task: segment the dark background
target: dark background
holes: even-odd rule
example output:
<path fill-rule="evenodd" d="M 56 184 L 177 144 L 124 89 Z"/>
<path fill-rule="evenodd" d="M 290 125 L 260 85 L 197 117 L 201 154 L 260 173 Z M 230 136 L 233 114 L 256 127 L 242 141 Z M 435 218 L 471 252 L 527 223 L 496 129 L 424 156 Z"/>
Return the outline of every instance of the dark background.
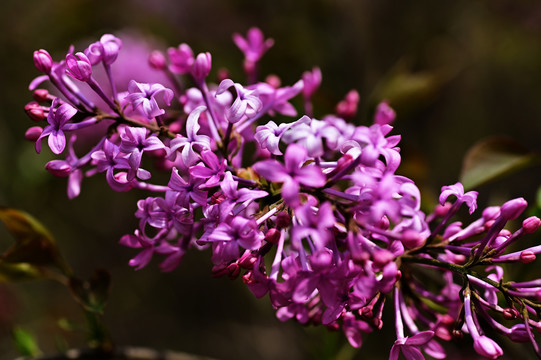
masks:
<path fill-rule="evenodd" d="M 89 277 L 95 268 L 107 268 L 113 276 L 113 288 L 104 318 L 114 339 L 121 344 L 171 349 L 227 359 L 331 359 L 344 342 L 341 335 L 277 321 L 267 300 L 256 300 L 240 281 L 211 278 L 209 253 L 190 252 L 180 267 L 172 273 L 162 274 L 155 263 L 135 273 L 126 263 L 136 253 L 117 244 L 119 237 L 134 230 L 136 202 L 143 193 L 112 193 L 101 176 L 85 180 L 80 198 L 69 201 L 65 192 L 66 180 L 53 177 L 43 169 L 51 154 L 36 155 L 33 145 L 23 140 L 24 130 L 33 125 L 22 110 L 31 97 L 27 84 L 38 74 L 32 63 L 32 51 L 44 47 L 58 60 L 72 43 L 78 52 L 105 33 L 136 34 L 153 38 L 156 47 L 163 49 L 186 42 L 197 52 L 211 51 L 215 68 L 228 67 L 234 79 L 242 83 L 242 55 L 230 39 L 233 32 L 245 33 L 251 25 L 260 27 L 266 35 L 275 39 L 275 45 L 262 60 L 261 74 L 277 73 L 286 85 L 294 83 L 303 72 L 319 65 L 323 74 L 323 83 L 315 99 L 315 117 L 329 113 L 351 88 L 362 94 L 357 124 L 369 124 L 375 103 L 388 98 L 398 114 L 394 132 L 402 135 L 403 164 L 399 172 L 412 178 L 421 186 L 427 205 L 435 202 L 440 186 L 457 182 L 465 153 L 476 141 L 492 135 L 508 135 L 534 151 L 541 151 L 541 3 L 534 1 L 502 0 L 423 0 L 411 2 L 353 0 L 198 1 L 132 0 L 103 1 L 27 0 L 3 0 L 0 21 L 0 205 L 23 209 L 37 217 L 53 232 L 65 257 L 80 277 Z M 0 360 L 16 357 L 8 329 L 15 324 L 34 334 L 45 353 L 54 353 L 57 345 L 83 346 L 85 333 L 63 331 L 56 325 L 59 318 L 82 323 L 80 311 L 64 287 L 51 282 L 34 282 L 0 286 Z M 481 204 L 498 203 L 520 195 L 532 202 L 541 178 L 538 167 L 479 188 Z M 384 324 L 388 331 L 365 337 L 366 344 L 354 358 L 386 359 L 393 341 L 392 316 Z M 11 240 L 2 227 L 0 243 L 5 249 Z M 353 353 L 347 346 L 341 354 L 343 360 Z M 471 350 L 471 344 L 465 340 L 463 345 Z"/>

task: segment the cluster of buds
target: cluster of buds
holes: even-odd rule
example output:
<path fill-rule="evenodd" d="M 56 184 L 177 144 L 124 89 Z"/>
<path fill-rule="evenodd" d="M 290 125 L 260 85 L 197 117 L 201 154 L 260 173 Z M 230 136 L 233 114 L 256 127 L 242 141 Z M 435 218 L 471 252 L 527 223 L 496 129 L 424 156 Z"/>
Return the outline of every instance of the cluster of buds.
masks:
<path fill-rule="evenodd" d="M 522 197 L 484 210 L 479 218 L 465 225 L 452 221 L 463 204 L 468 207 L 471 216 L 476 209 L 477 192 L 466 192 L 460 183 L 442 188 L 440 202 L 431 214 L 422 211 L 420 191 L 412 179 L 395 174 L 401 162 L 398 135 L 391 135 L 395 113 L 386 101 L 377 106 L 372 126 L 355 126 L 344 119 L 354 117 L 360 97 L 353 90 L 337 106 L 337 113 L 313 118 L 312 96 L 321 83 L 321 72 L 316 67 L 291 86 L 282 86 L 276 75 L 258 82 L 257 63 L 274 42 L 252 27 L 245 38 L 235 33 L 234 40 L 245 56 L 244 67 L 249 82 L 245 86 L 222 75 L 218 85 L 207 81 L 213 64 L 210 53 L 195 54 L 187 44 L 149 54 L 148 61 L 152 73 L 166 79 L 168 83 L 116 82 L 114 66 L 123 41 L 109 34 L 74 55 L 73 49 L 58 63 L 44 49 L 34 52 L 35 67 L 43 73 L 30 84 L 35 100 L 25 107 L 30 119 L 46 125 L 29 128 L 25 138 L 34 141 L 38 154 L 46 137 L 51 151 L 65 158 L 51 161 L 45 167 L 54 175 L 68 178 L 68 197 L 78 197 L 83 179 L 103 172 L 113 191 L 146 190 L 150 196 L 137 202 L 138 229 L 120 239 L 120 243 L 139 251 L 129 264 L 137 269 L 147 266 L 153 257 L 162 257 L 161 269 L 168 272 L 176 268 L 189 248 L 210 249 L 214 275 L 241 279 L 258 298 L 268 295 L 279 319 L 341 329 L 353 347 L 361 347 L 363 335 L 383 328 L 382 314 L 386 303 L 394 309 L 396 340 L 390 351 L 390 359 L 422 359 L 424 353 L 437 359 L 447 357 L 441 342 L 469 333 L 476 352 L 492 360 L 502 355 L 501 346 L 482 330 L 488 327 L 515 342 L 531 342 L 536 353 L 540 353 L 533 330 L 541 330 L 541 279 L 518 283 L 506 280 L 501 263 L 527 263 L 534 260 L 541 246 L 511 252 L 507 249 L 523 236 L 538 230 L 541 220 L 530 216 L 513 232 L 505 228 L 509 221 L 517 219 L 528 205 Z M 84 155 L 76 153 L 74 144 L 79 137 L 96 138 Z M 301 93 L 306 115 L 300 116 L 289 101 Z M 97 81 L 92 73 L 101 62 L 107 76 Z M 47 79 L 59 95 L 37 87 Z M 161 184 L 151 180 L 158 172 L 166 174 Z M 293 119 L 276 123 L 268 118 L 279 117 Z"/>

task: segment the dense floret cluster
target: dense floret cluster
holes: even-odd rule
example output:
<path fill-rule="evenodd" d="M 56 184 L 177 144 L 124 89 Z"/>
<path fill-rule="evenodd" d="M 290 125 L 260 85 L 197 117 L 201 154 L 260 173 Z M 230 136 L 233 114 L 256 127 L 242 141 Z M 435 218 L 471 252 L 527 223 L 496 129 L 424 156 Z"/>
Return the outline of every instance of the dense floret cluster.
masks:
<path fill-rule="evenodd" d="M 336 114 L 313 118 L 312 96 L 322 82 L 319 68 L 306 72 L 297 83 L 283 87 L 276 75 L 258 82 L 258 61 L 274 43 L 254 27 L 245 36 L 234 34 L 234 42 L 245 55 L 244 68 L 249 83 L 235 82 L 221 71 L 216 85 L 207 80 L 213 64 L 210 53 L 194 54 L 188 44 L 149 53 L 147 77 L 160 80 L 148 83 L 135 78 L 123 83 L 115 77 L 115 64 L 124 44 L 117 37 L 107 34 L 80 53 L 70 49 L 65 58 L 56 63 L 45 49 L 34 52 L 35 67 L 44 74 L 30 84 L 35 100 L 26 106 L 26 112 L 38 125 L 27 130 L 26 138 L 34 142 L 38 154 L 45 139 L 52 152 L 65 158 L 51 161 L 45 167 L 54 175 L 68 178 L 68 197 L 78 197 L 83 179 L 103 173 L 110 188 L 120 192 L 136 188 L 148 191 L 149 196 L 137 202 L 138 229 L 120 239 L 121 244 L 139 251 L 129 264 L 139 270 L 148 265 L 152 257 L 162 257 L 161 267 L 165 272 L 175 269 L 189 248 L 211 249 L 214 275 L 241 278 L 257 298 L 268 295 L 280 320 L 294 319 L 303 324 L 321 324 L 332 329 L 341 329 L 353 347 L 361 347 L 364 334 L 383 328 L 382 312 L 386 304 L 394 310 L 396 338 L 389 359 L 421 359 L 424 353 L 435 358 L 447 357 L 441 343 L 465 332 L 472 336 L 475 352 L 493 360 L 503 354 L 500 345 L 482 331 L 488 326 L 515 342 L 530 342 L 539 354 L 533 331 L 541 330 L 541 279 L 524 282 L 507 281 L 500 263 L 530 263 L 541 250 L 539 246 L 509 253 L 509 245 L 537 230 L 541 223 L 537 217 L 526 218 L 514 233 L 505 228 L 509 221 L 517 219 L 528 206 L 522 197 L 482 211 L 476 219 L 466 224 L 452 221 L 463 204 L 472 216 L 476 209 L 477 192 L 466 192 L 460 183 L 442 187 L 438 206 L 429 214 L 421 209 L 421 194 L 414 181 L 396 173 L 400 164 L 399 135 L 392 135 L 395 112 L 385 101 L 377 107 L 371 126 L 357 126 L 345 121 L 356 113 L 359 96 L 353 90 L 337 105 Z M 289 100 L 301 95 L 305 115 L 299 115 Z M 84 154 L 77 154 L 75 143 L 82 138 L 88 146 Z M 167 174 L 163 183 L 152 182 L 158 172 Z M 47 80 L 55 91 L 37 87 Z"/>

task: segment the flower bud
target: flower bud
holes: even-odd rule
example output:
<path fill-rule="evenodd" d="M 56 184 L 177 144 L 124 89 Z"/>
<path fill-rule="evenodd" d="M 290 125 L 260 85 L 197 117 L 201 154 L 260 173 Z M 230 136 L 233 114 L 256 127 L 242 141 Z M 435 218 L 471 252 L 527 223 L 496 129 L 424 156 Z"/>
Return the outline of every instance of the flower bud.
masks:
<path fill-rule="evenodd" d="M 79 51 L 76 55 L 70 54 L 66 55 L 66 67 L 67 65 L 66 73 L 77 80 L 87 82 L 91 79 L 92 73 L 92 67 L 90 61 L 86 55 Z"/>
<path fill-rule="evenodd" d="M 291 223 L 291 219 L 290 215 L 286 212 L 282 211 L 276 215 L 276 226 L 278 229 L 282 229 L 287 228 L 289 227 Z"/>
<path fill-rule="evenodd" d="M 517 198 L 512 200 L 508 201 L 502 205 L 500 209 L 502 217 L 507 220 L 512 220 L 518 217 L 526 208 L 528 204 L 524 198 Z"/>
<path fill-rule="evenodd" d="M 541 220 L 537 217 L 535 215 L 524 220 L 522 224 L 523 229 L 525 234 L 530 234 L 538 230 L 538 229 L 541 225 Z"/>
<path fill-rule="evenodd" d="M 229 278 L 233 279 L 237 278 L 240 273 L 240 268 L 238 264 L 234 262 L 235 263 L 232 263 L 227 266 L 228 274 Z"/>
<path fill-rule="evenodd" d="M 279 230 L 275 228 L 271 228 L 266 232 L 265 236 L 265 240 L 270 243 L 275 244 L 277 244 L 279 240 L 281 235 Z"/>
<path fill-rule="evenodd" d="M 474 348 L 477 353 L 487 358 L 492 359 L 496 359 L 502 355 L 503 355 L 503 351 L 499 345 L 495 341 L 484 335 L 481 335 L 474 340 Z"/>
<path fill-rule="evenodd" d="M 150 53 L 148 60 L 149 64 L 153 69 L 162 70 L 166 68 L 166 60 L 164 55 L 161 51 L 155 50 Z"/>
<path fill-rule="evenodd" d="M 40 136 L 43 130 L 42 128 L 38 126 L 35 126 L 30 128 L 26 131 L 24 136 L 26 140 L 32 141 L 35 142 Z"/>
<path fill-rule="evenodd" d="M 512 308 L 505 308 L 503 312 L 503 317 L 507 320 L 513 320 L 517 318 L 519 314 L 519 313 L 516 309 Z"/>
<path fill-rule="evenodd" d="M 53 175 L 59 177 L 65 177 L 69 176 L 72 170 L 71 166 L 65 161 L 63 160 L 54 160 L 49 162 L 48 162 L 45 167 L 47 171 L 48 171 Z"/>
<path fill-rule="evenodd" d="M 515 324 L 511 329 L 510 333 L 507 334 L 510 339 L 514 342 L 525 343 L 530 341 L 530 338 L 524 324 Z"/>
<path fill-rule="evenodd" d="M 33 58 L 34 64 L 37 69 L 41 72 L 48 74 L 50 73 L 53 65 L 53 61 L 51 56 L 50 55 L 46 50 L 40 49 L 41 50 L 34 51 Z"/>
<path fill-rule="evenodd" d="M 191 69 L 191 73 L 195 80 L 198 84 L 202 83 L 209 74 L 210 72 L 212 60 L 211 62 L 211 54 L 207 52 L 205 53 L 200 53 L 196 58 L 192 68 Z"/>
<path fill-rule="evenodd" d="M 392 124 L 396 116 L 396 114 L 394 110 L 390 107 L 388 103 L 384 101 L 380 103 L 377 107 L 376 112 L 374 116 L 374 123 L 377 124 L 383 125 L 388 124 Z"/>
<path fill-rule="evenodd" d="M 392 252 L 383 249 L 378 251 L 374 252 L 373 256 L 373 260 L 375 265 L 380 268 L 384 268 L 383 267 L 394 259 L 394 256 Z"/>
<path fill-rule="evenodd" d="M 526 250 L 521 252 L 519 257 L 519 261 L 524 264 L 532 262 L 536 259 L 536 257 L 535 253 L 529 250 Z"/>
<path fill-rule="evenodd" d="M 408 229 L 403 232 L 401 240 L 405 247 L 409 249 L 412 249 L 420 247 L 425 244 L 425 238 L 420 235 L 417 231 L 411 230 Z"/>
<path fill-rule="evenodd" d="M 34 121 L 39 122 L 43 120 L 47 117 L 44 111 L 37 103 L 33 102 L 28 104 L 25 107 L 25 111 L 29 118 Z"/>
<path fill-rule="evenodd" d="M 44 89 L 36 89 L 33 94 L 33 98 L 38 102 L 44 102 L 48 100 L 49 98 L 49 94 L 48 90 Z"/>

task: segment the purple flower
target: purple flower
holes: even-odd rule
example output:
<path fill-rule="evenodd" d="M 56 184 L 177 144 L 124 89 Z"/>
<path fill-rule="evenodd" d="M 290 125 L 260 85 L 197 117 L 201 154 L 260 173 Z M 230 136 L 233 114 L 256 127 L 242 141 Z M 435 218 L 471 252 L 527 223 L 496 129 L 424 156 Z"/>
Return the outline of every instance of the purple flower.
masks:
<path fill-rule="evenodd" d="M 191 167 L 189 171 L 191 175 L 197 178 L 205 179 L 204 187 L 212 187 L 218 185 L 220 182 L 221 176 L 224 174 L 226 163 L 225 159 L 219 159 L 217 155 L 213 152 L 209 150 L 204 150 L 201 154 L 201 159 L 203 164 L 201 164 Z"/>
<path fill-rule="evenodd" d="M 307 149 L 307 154 L 312 157 L 318 157 L 324 155 L 325 151 L 324 144 L 327 149 L 335 150 L 338 146 L 338 141 L 340 137 L 339 131 L 333 126 L 328 124 L 324 121 L 322 121 L 303 116 L 298 122 L 299 124 L 286 133 L 283 138 L 284 142 L 289 143 L 295 142 Z"/>
<path fill-rule="evenodd" d="M 275 112 L 287 116 L 297 116 L 297 111 L 294 106 L 290 103 L 288 101 L 300 93 L 304 86 L 303 80 L 299 80 L 294 85 L 276 88 L 266 83 L 260 82 L 247 88 L 251 90 L 255 90 L 262 104 L 263 109 L 268 109 L 269 115 L 274 115 Z"/>
<path fill-rule="evenodd" d="M 232 260 L 239 258 L 240 253 L 239 246 L 244 249 L 254 250 L 259 248 L 264 237 L 261 231 L 259 231 L 255 219 L 248 219 L 241 216 L 236 216 L 228 221 L 219 224 L 208 237 L 207 241 L 214 243 L 214 248 L 213 261 L 215 264 L 226 263 Z"/>
<path fill-rule="evenodd" d="M 191 69 L 194 63 L 194 55 L 192 50 L 188 44 L 182 43 L 176 48 L 169 48 L 167 52 L 170 61 L 169 70 L 174 73 L 182 75 L 188 73 Z"/>
<path fill-rule="evenodd" d="M 246 188 L 238 189 L 238 181 L 233 180 L 231 172 L 227 171 L 225 174 L 224 178 L 220 184 L 220 187 L 223 193 L 226 197 L 226 200 L 220 205 L 225 209 L 224 213 L 229 213 L 232 207 L 238 203 L 242 203 L 248 201 L 253 200 L 267 196 L 269 194 L 265 191 L 259 190 L 254 190 Z"/>
<path fill-rule="evenodd" d="M 262 32 L 259 28 L 253 27 L 248 30 L 246 38 L 236 32 L 233 36 L 233 40 L 240 50 L 244 53 L 246 60 L 252 62 L 256 62 L 262 57 L 265 52 L 273 46 L 274 40 L 269 38 L 265 40 Z"/>
<path fill-rule="evenodd" d="M 93 162 L 97 167 L 98 172 L 106 172 L 106 180 L 108 184 L 114 191 L 121 192 L 126 191 L 130 189 L 129 181 L 123 181 L 116 176 L 114 172 L 117 169 L 129 169 L 130 167 L 127 156 L 121 153 L 119 146 L 118 146 L 106 139 L 103 144 L 102 149 L 94 152 L 91 155 Z"/>
<path fill-rule="evenodd" d="M 52 103 L 47 119 L 48 125 L 43 130 L 36 142 L 35 147 L 37 153 L 41 153 L 41 142 L 43 138 L 48 136 L 48 144 L 52 152 L 58 155 L 63 152 L 66 144 L 66 140 L 64 130 L 69 130 L 68 121 L 77 113 L 77 109 L 66 103 L 61 105 L 55 109 L 60 100 L 56 97 Z"/>
<path fill-rule="evenodd" d="M 128 180 L 133 180 L 137 174 L 141 179 L 146 180 L 151 177 L 149 172 L 139 170 L 143 152 L 161 149 L 165 148 L 165 146 L 158 137 L 152 134 L 148 136 L 149 131 L 144 128 L 126 127 L 120 136 L 121 138 L 120 151 L 129 154 L 128 161 L 130 166 L 128 174 Z"/>
<path fill-rule="evenodd" d="M 169 157 L 174 159 L 176 151 L 182 148 L 181 157 L 183 164 L 188 167 L 194 164 L 199 159 L 199 155 L 195 151 L 202 151 L 206 149 L 210 150 L 210 138 L 205 135 L 199 135 L 198 132 L 200 128 L 198 121 L 202 112 L 206 110 L 206 107 L 200 106 L 193 110 L 189 115 L 186 122 L 186 137 L 179 135 L 174 139 L 170 143 Z"/>
<path fill-rule="evenodd" d="M 116 37 L 110 34 L 104 34 L 99 41 L 92 44 L 85 50 L 85 54 L 88 58 L 91 64 L 94 65 L 101 61 L 108 66 L 112 64 L 117 58 L 119 52 L 122 47 L 122 41 Z"/>
<path fill-rule="evenodd" d="M 469 213 L 472 214 L 478 206 L 476 202 L 478 193 L 475 191 L 470 191 L 464 194 L 464 189 L 463 185 L 459 182 L 455 183 L 457 184 L 446 186 L 441 187 L 441 193 L 439 197 L 439 201 L 442 206 L 449 196 L 454 195 L 457 199 L 458 204 L 466 203 L 469 208 Z"/>
<path fill-rule="evenodd" d="M 433 338 L 434 332 L 430 330 L 426 331 L 420 332 L 410 337 L 406 337 L 402 338 L 396 340 L 392 348 L 390 353 L 389 360 L 398 360 L 400 352 L 401 352 L 406 360 L 420 360 L 425 358 L 420 351 L 419 347 L 424 346 Z"/>
<path fill-rule="evenodd" d="M 256 94 L 255 90 L 247 90 L 241 85 L 229 79 L 225 79 L 220 84 L 216 92 L 216 96 L 221 94 L 231 87 L 234 87 L 237 93 L 237 97 L 229 109 L 226 114 L 226 119 L 231 123 L 235 123 L 241 120 L 244 115 L 250 118 L 256 115 L 257 112 L 261 109 L 262 105 L 261 101 Z"/>
<path fill-rule="evenodd" d="M 129 93 L 125 98 L 126 101 L 131 104 L 134 111 L 138 109 L 148 120 L 150 120 L 159 115 L 165 114 L 165 110 L 161 109 L 158 104 L 156 98 L 158 94 L 163 94 L 163 98 L 166 104 L 170 105 L 174 95 L 173 91 L 158 83 L 151 84 L 145 83 L 139 83 L 134 80 L 131 80 L 128 86 Z"/>
<path fill-rule="evenodd" d="M 189 208 L 190 199 L 202 206 L 206 206 L 207 202 L 207 192 L 198 188 L 203 184 L 203 179 L 197 178 L 190 176 L 188 181 L 184 180 L 179 174 L 177 168 L 173 168 L 170 179 L 168 185 L 172 190 L 178 192 L 177 200 L 182 207 Z"/>
<path fill-rule="evenodd" d="M 296 207 L 300 204 L 299 197 L 300 185 L 312 187 L 320 187 L 325 184 L 326 178 L 319 167 L 312 165 L 302 166 L 307 158 L 307 151 L 304 147 L 294 144 L 288 145 L 284 158 L 284 165 L 276 160 L 272 159 L 259 162 L 253 165 L 253 169 L 261 176 L 270 181 L 283 183 L 282 188 L 282 196 L 289 206 Z"/>
<path fill-rule="evenodd" d="M 92 66 L 90 61 L 86 55 L 81 52 L 79 52 L 74 55 L 70 53 L 66 55 L 66 73 L 77 80 L 85 82 L 90 82 L 92 75 Z"/>

